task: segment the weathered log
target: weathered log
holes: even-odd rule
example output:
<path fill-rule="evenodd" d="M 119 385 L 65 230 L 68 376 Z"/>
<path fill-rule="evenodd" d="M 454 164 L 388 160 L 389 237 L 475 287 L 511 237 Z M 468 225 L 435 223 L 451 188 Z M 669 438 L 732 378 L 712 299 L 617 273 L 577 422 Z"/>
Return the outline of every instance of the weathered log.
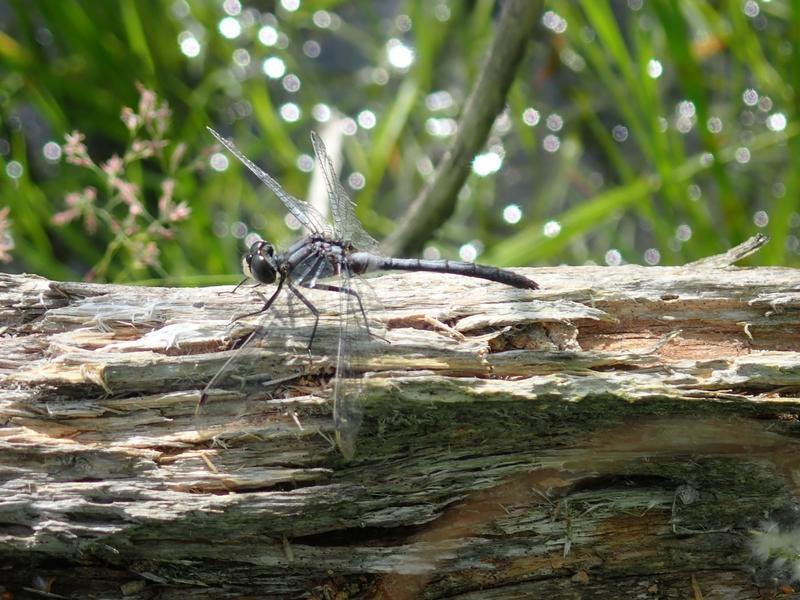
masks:
<path fill-rule="evenodd" d="M 197 411 L 200 391 L 259 321 L 250 318 L 230 326 L 229 319 L 261 302 L 253 293 L 219 294 L 225 288 L 175 289 L 51 282 L 34 276 L 0 275 L 0 586 L 15 594 L 78 598 L 375 597 L 395 598 L 640 597 L 757 598 L 789 584 L 798 565 L 796 499 L 800 457 L 795 441 L 800 400 L 800 271 L 787 268 L 738 268 L 729 265 L 747 252 L 744 246 L 723 259 L 679 267 L 563 267 L 520 270 L 543 287 L 535 292 L 454 276 L 390 274 L 370 280 L 384 307 L 371 310 L 389 343 L 375 338 L 353 367 L 363 375 L 365 417 L 355 458 L 347 462 L 333 449 L 329 394 L 338 327 L 335 293 L 310 292 L 324 315 L 309 358 L 305 348 L 312 321 L 299 310 L 271 320 L 267 338 L 243 352 L 228 376 L 215 384 L 202 411 Z"/>

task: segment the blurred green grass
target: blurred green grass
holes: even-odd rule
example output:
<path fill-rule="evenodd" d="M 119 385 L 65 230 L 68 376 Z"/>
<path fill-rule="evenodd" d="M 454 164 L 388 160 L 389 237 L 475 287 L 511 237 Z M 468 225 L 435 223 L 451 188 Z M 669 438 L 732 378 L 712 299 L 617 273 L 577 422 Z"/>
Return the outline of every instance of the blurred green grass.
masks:
<path fill-rule="evenodd" d="M 495 1 L 367 3 L 303 0 L 296 11 L 279 2 L 270 14 L 251 4 L 175 0 L 35 3 L 0 0 L 0 207 L 9 206 L 13 261 L 3 267 L 59 279 L 84 278 L 106 255 L 115 233 L 102 227 L 89 235 L 78 221 L 58 228 L 50 218 L 64 208 L 64 195 L 90 185 L 104 188 L 87 170 L 43 157 L 42 147 L 76 129 L 85 133 L 90 154 L 99 164 L 131 143 L 119 111 L 138 102 L 137 82 L 154 91 L 172 108 L 169 151 L 183 142 L 189 161 L 213 144 L 205 125 L 220 129 L 293 194 L 305 198 L 309 176 L 296 166 L 299 154 L 311 155 L 308 131 L 322 127 L 312 115 L 319 103 L 356 122 L 360 111 L 371 110 L 377 123 L 344 137 L 343 182 L 354 171 L 364 176 L 364 188 L 351 190 L 366 228 L 379 239 L 387 235 L 424 183 L 450 138 L 431 134 L 432 119 L 456 119 L 492 35 Z M 509 96 L 507 111 L 485 146 L 502 157 L 502 169 L 485 177 L 472 174 L 454 215 L 429 243 L 429 252 L 453 258 L 469 243 L 481 262 L 510 266 L 621 262 L 645 263 L 657 254 L 659 264 L 678 264 L 720 252 L 760 231 L 773 239 L 750 263 L 800 265 L 798 106 L 800 15 L 790 2 L 585 2 L 549 2 Z M 228 171 L 177 172 L 175 199 L 188 201 L 192 216 L 174 226 L 174 238 L 158 240 L 158 267 L 131 267 L 131 254 L 115 252 L 100 278 L 188 285 L 236 281 L 243 240 L 231 232 L 249 229 L 282 244 L 296 235 L 285 226 L 280 203 L 252 181 L 230 157 Z M 163 161 L 147 160 L 130 167 L 125 176 L 141 187 L 146 208 L 154 213 L 167 168 Z M 268 57 L 278 57 L 301 84 L 295 93 L 260 71 Z M 389 39 L 400 40 L 415 52 L 409 69 L 393 68 L 386 54 Z M 241 34 L 232 39 L 220 34 L 220 22 L 228 16 L 240 24 Z M 505 222 L 502 209 L 514 203 L 522 210 L 519 223 Z M 257 33 L 266 25 L 277 33 L 275 46 L 260 43 Z M 186 56 L 179 42 L 189 36 L 198 41 L 199 55 Z M 296 104 L 301 117 L 288 122 L 281 110 L 287 102 Z M 443 107 L 432 106 L 431 93 L 448 91 Z"/>

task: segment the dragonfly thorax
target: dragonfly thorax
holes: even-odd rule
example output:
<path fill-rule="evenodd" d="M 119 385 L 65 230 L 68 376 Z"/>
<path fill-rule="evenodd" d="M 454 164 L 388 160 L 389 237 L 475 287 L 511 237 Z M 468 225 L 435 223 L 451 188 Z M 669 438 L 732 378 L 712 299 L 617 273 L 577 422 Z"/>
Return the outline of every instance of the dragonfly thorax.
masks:
<path fill-rule="evenodd" d="M 242 258 L 242 267 L 245 275 L 261 283 L 270 284 L 275 282 L 277 274 L 278 268 L 274 255 L 274 247 L 264 240 L 260 240 L 253 243 L 248 251 Z"/>

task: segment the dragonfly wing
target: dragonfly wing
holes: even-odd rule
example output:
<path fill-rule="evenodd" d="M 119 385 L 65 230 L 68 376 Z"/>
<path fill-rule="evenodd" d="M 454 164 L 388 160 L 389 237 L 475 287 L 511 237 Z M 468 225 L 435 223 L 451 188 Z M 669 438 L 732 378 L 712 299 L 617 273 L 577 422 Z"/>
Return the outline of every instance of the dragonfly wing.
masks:
<path fill-rule="evenodd" d="M 334 234 L 338 239 L 351 241 L 359 250 L 368 251 L 375 251 L 379 243 L 366 232 L 355 213 L 355 205 L 341 185 L 332 163 L 328 155 L 323 141 L 313 130 L 311 136 L 313 148 L 324 177 L 327 188 L 333 224 Z"/>
<path fill-rule="evenodd" d="M 355 454 L 358 431 L 361 427 L 362 414 L 360 401 L 362 382 L 356 375 L 353 363 L 355 346 L 358 341 L 359 325 L 357 321 L 358 302 L 349 293 L 340 293 L 341 308 L 340 317 L 339 346 L 336 355 L 336 376 L 333 382 L 333 423 L 336 430 L 336 444 L 345 459 L 350 460 Z M 345 289 L 352 291 L 348 282 L 344 281 Z"/>
<path fill-rule="evenodd" d="M 337 356 L 337 368 L 334 380 L 333 399 L 333 414 L 337 445 L 346 459 L 352 458 L 355 452 L 357 435 L 362 422 L 364 399 L 364 383 L 363 374 L 367 367 L 366 356 L 375 354 L 377 349 L 372 347 L 384 343 L 381 326 L 373 320 L 367 321 L 370 311 L 379 309 L 380 304 L 367 281 L 357 276 L 344 274 L 341 281 L 340 304 L 340 332 Z"/>
<path fill-rule="evenodd" d="M 251 332 L 247 333 L 236 341 L 236 349 L 228 351 L 229 357 L 202 390 L 198 410 L 207 403 L 209 395 L 216 385 L 235 375 L 252 375 L 253 368 L 252 361 L 256 346 L 261 346 L 264 341 L 270 341 L 275 338 L 274 327 L 286 327 L 281 323 L 283 319 L 281 308 L 275 305 L 285 303 L 284 298 L 278 298 L 271 308 L 263 314 L 256 317 L 257 321 Z M 228 325 L 234 334 L 237 329 L 247 328 L 240 320 Z M 281 349 L 270 342 L 269 346 L 277 352 Z"/>
<path fill-rule="evenodd" d="M 269 188 L 281 201 L 289 212 L 308 230 L 313 233 L 328 234 L 330 229 L 325 218 L 307 202 L 298 199 L 285 192 L 279 183 L 245 156 L 235 145 L 232 141 L 226 139 L 213 129 L 208 127 L 213 136 Z"/>

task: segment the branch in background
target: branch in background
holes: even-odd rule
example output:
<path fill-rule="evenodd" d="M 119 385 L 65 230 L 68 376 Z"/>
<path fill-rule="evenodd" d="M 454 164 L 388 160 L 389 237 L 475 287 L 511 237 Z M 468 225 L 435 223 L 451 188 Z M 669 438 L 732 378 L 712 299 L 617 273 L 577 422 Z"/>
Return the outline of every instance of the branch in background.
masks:
<path fill-rule="evenodd" d="M 452 214 L 455 208 L 457 195 L 469 173 L 472 158 L 482 147 L 497 116 L 504 109 L 506 97 L 535 25 L 541 13 L 542 1 L 522 0 L 508 0 L 504 4 L 494 39 L 483 67 L 466 103 L 455 138 L 438 165 L 433 179 L 421 191 L 396 229 L 382 244 L 387 255 L 403 255 L 418 254 L 424 244 L 431 236 Z"/>

